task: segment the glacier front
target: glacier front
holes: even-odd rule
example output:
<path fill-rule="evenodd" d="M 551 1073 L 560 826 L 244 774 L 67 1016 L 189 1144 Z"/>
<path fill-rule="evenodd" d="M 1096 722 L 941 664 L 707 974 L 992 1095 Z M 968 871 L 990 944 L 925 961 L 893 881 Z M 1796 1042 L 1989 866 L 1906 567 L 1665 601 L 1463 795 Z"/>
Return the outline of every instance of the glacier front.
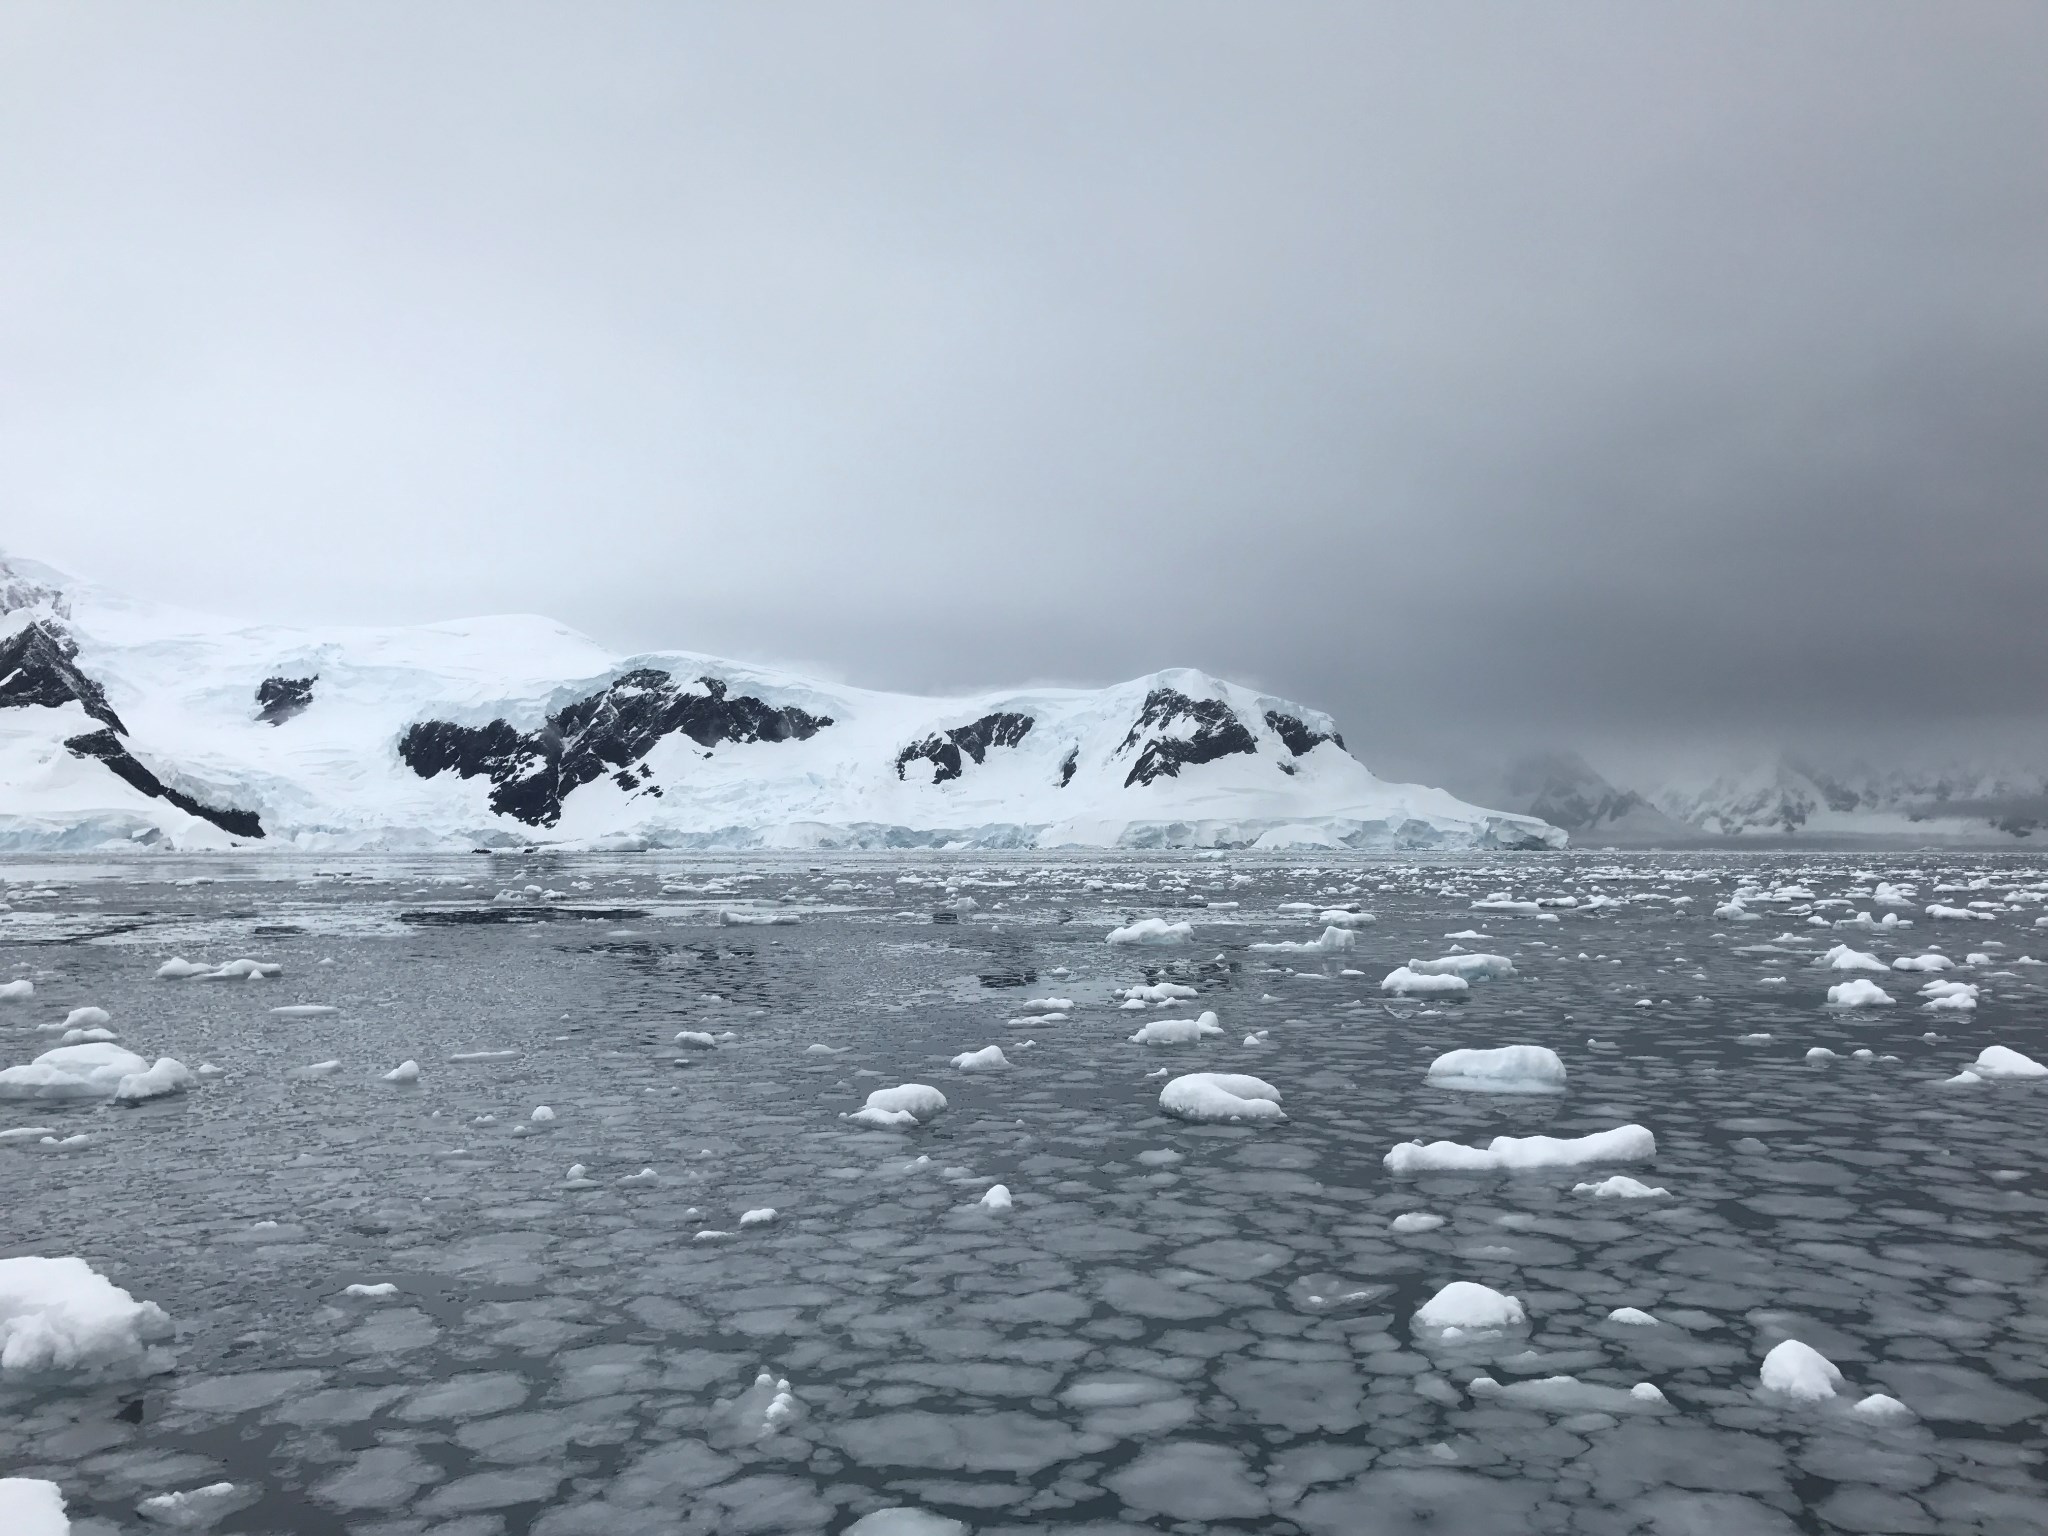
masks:
<path fill-rule="evenodd" d="M 264 626 L 123 598 L 24 559 L 0 559 L 0 849 L 280 847 L 345 850 L 524 846 L 727 848 L 986 847 L 1538 848 L 1563 846 L 1566 834 L 1536 817 L 1481 809 L 1438 789 L 1380 781 L 1351 755 L 1329 716 L 1190 669 L 1168 670 L 1103 689 L 1027 688 L 953 699 L 871 692 L 685 651 L 616 656 L 585 636 L 538 616 L 501 616 L 410 627 L 298 629 Z"/>

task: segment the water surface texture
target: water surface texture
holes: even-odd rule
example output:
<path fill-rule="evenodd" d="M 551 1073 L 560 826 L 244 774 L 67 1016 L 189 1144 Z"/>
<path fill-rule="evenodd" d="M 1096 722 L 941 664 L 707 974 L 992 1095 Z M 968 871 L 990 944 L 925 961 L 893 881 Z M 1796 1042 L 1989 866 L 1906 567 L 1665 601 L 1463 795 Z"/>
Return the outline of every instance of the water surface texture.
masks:
<path fill-rule="evenodd" d="M 0 1066 L 53 1044 L 34 1027 L 97 1004 L 125 1047 L 218 1068 L 189 1093 L 128 1109 L 0 1102 L 0 1129 L 40 1124 L 84 1143 L 0 1142 L 0 1256 L 75 1254 L 175 1319 L 172 1371 L 120 1381 L 49 1377 L 0 1383 L 0 1472 L 58 1480 L 83 1536 L 148 1530 L 142 1498 L 229 1480 L 238 1492 L 214 1529 L 299 1536 L 838 1532 L 875 1510 L 909 1505 L 981 1532 L 1573 1533 L 2042 1532 L 2048 1400 L 2048 1080 L 1943 1086 L 1992 1044 L 2048 1060 L 2045 871 L 2027 859 L 1956 855 L 1538 856 L 1433 860 L 978 856 L 251 859 L 1 863 L 0 979 L 32 978 L 34 999 L 0 1004 Z M 1633 1122 L 1655 1133 L 1654 1161 L 1593 1169 L 1395 1176 L 1382 1160 L 1401 1141 L 1595 1133 Z M 1820 955 L 1843 942 L 1884 962 L 1939 949 L 1980 993 L 1973 1012 L 1925 1008 L 1922 973 L 1870 973 L 1892 1005 L 1831 1010 Z M 1439 1052 L 1514 1044 L 1549 1046 L 1569 1069 L 1563 1094 L 1481 1095 L 1425 1085 Z M 1159 1112 L 1160 1070 L 1253 1073 L 1281 1091 L 1284 1122 L 1187 1125 Z M 1446 1345 L 1418 1340 L 1409 1319 L 1442 1285 L 1462 1279 L 1519 1297 L 1528 1326 L 1513 1338 Z M 1457 948 L 1510 957 L 1516 972 L 1451 999 L 1383 997 L 1382 976 Z M 1759 1390 L 1763 1355 L 1788 1337 L 1819 1349 L 1845 1378 L 1835 1399 L 1801 1403 Z M 914 1130 L 866 1130 L 843 1120 L 877 1087 L 933 1085 L 950 1108 Z M 269 980 L 156 980 L 169 957 L 278 962 Z M 1316 939 L 1336 906 L 1374 913 L 1349 950 L 1277 954 L 1252 944 Z M 1210 1010 L 1223 1034 L 1179 1047 L 1129 1044 L 1141 1023 Z M 1149 916 L 1192 924 L 1184 944 L 1111 947 L 1109 930 Z M 1198 998 L 1126 1010 L 1117 990 L 1166 980 Z M 1617 1171 L 1669 1193 L 1633 1200 L 1574 1191 Z M 1010 1066 L 962 1073 L 950 1058 L 994 1044 Z M 1873 1421 L 1853 1405 L 1883 1392 L 1912 1416 Z"/>

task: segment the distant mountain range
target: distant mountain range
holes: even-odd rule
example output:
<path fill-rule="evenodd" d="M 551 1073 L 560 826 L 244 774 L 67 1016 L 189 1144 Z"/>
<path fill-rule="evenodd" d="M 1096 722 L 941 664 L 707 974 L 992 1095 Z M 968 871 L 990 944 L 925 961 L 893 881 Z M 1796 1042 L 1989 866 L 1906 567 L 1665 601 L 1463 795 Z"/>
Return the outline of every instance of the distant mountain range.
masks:
<path fill-rule="evenodd" d="M 1668 845 L 1737 839 L 2018 843 L 2039 833 L 2048 846 L 2048 773 L 1974 768 L 1875 770 L 1863 765 L 1824 768 L 1790 753 L 1695 775 L 1644 789 L 1618 787 L 1574 752 L 1547 751 L 1520 758 L 1505 773 L 1492 802 L 1533 815 L 1570 832 L 1575 846 Z"/>
<path fill-rule="evenodd" d="M 1172 669 L 1103 689 L 1018 688 L 971 697 L 937 698 L 870 691 L 688 652 L 620 656 L 543 617 L 503 616 L 408 627 L 311 629 L 258 626 L 113 594 L 29 561 L 0 559 L 0 849 L 249 846 L 348 850 L 530 846 L 727 848 L 982 847 L 1539 848 L 1563 846 L 1565 835 L 1539 818 L 1487 810 L 1434 788 L 1383 782 L 1357 761 L 1327 714 L 1189 669 Z"/>

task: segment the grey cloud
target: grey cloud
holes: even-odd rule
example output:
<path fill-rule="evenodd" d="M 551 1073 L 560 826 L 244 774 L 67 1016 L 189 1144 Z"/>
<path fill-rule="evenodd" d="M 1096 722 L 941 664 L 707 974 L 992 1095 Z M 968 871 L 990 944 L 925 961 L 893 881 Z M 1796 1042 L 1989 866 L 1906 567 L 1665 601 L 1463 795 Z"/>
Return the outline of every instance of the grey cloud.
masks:
<path fill-rule="evenodd" d="M 245 4 L 195 10 L 17 6 L 0 32 L 0 541 L 114 583 L 271 618 L 409 619 L 538 608 L 623 647 L 677 646 L 810 661 L 874 686 L 933 688 L 1198 665 L 1331 708 L 1373 766 L 1429 778 L 1534 740 L 1597 743 L 2001 738 L 2048 715 L 2036 640 L 2048 615 L 2048 180 L 2048 17 L 2035 6 L 1399 7 L 361 8 L 317 13 Z"/>

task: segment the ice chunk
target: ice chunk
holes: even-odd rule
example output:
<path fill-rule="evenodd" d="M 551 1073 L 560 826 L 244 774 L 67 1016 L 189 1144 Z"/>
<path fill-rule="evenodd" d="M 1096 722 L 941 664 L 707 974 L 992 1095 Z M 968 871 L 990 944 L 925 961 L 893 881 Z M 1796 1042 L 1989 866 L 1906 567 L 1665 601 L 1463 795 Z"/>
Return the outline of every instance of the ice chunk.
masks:
<path fill-rule="evenodd" d="M 1591 1195 L 1598 1198 L 1626 1198 L 1633 1199 L 1663 1197 L 1670 1193 L 1666 1188 L 1649 1186 L 1625 1175 L 1614 1175 L 1597 1183 L 1581 1183 L 1574 1185 L 1573 1192 Z"/>
<path fill-rule="evenodd" d="M 965 1072 L 997 1070 L 1007 1068 L 1010 1064 L 1000 1046 L 991 1045 L 978 1050 L 959 1054 L 951 1059 L 951 1064 L 955 1069 Z"/>
<path fill-rule="evenodd" d="M 1865 1419 L 1885 1423 L 1900 1423 L 1910 1421 L 1916 1417 L 1910 1408 L 1897 1399 L 1884 1394 L 1870 1394 L 1853 1405 L 1852 1412 Z"/>
<path fill-rule="evenodd" d="M 212 968 L 203 964 L 190 962 L 181 957 L 175 957 L 162 963 L 154 974 L 161 979 L 183 979 L 195 977 L 209 973 Z"/>
<path fill-rule="evenodd" d="M 396 1084 L 416 1084 L 420 1076 L 420 1069 L 416 1060 L 409 1059 L 400 1063 L 397 1067 L 383 1074 L 384 1081 Z"/>
<path fill-rule="evenodd" d="M 1893 970 L 1903 972 L 1923 972 L 1944 971 L 1952 968 L 1953 962 L 1943 955 L 1931 952 L 1917 957 L 1897 957 L 1892 963 Z"/>
<path fill-rule="evenodd" d="M 153 1302 L 138 1302 L 75 1255 L 55 1258 L 28 1256 L 0 1260 L 0 1375 L 57 1370 L 164 1369 L 169 1362 L 147 1346 L 171 1333 L 170 1321 Z"/>
<path fill-rule="evenodd" d="M 1352 950 L 1356 945 L 1356 935 L 1349 927 L 1327 926 L 1318 939 L 1306 941 L 1284 941 L 1253 943 L 1248 948 L 1253 951 L 1264 952 L 1325 954 Z"/>
<path fill-rule="evenodd" d="M 1426 1232 L 1442 1227 L 1445 1223 L 1445 1218 L 1430 1213 L 1404 1213 L 1391 1220 L 1390 1228 L 1393 1232 L 1402 1234 Z"/>
<path fill-rule="evenodd" d="M 1002 1184 L 995 1184 L 985 1191 L 979 1202 L 980 1207 L 990 1210 L 1010 1210 L 1013 1206 L 1013 1198 L 1007 1186 Z"/>
<path fill-rule="evenodd" d="M 1864 978 L 1859 977 L 1830 987 L 1827 996 L 1828 1007 L 1853 1008 L 1893 1004 L 1894 999 L 1874 983 Z"/>
<path fill-rule="evenodd" d="M 1760 1377 L 1763 1390 L 1805 1401 L 1817 1401 L 1834 1397 L 1843 1380 L 1838 1368 L 1815 1349 L 1797 1340 L 1787 1339 L 1770 1350 L 1762 1363 Z"/>
<path fill-rule="evenodd" d="M 1408 996 L 1459 994 L 1470 992 L 1470 983 L 1465 977 L 1451 974 L 1431 974 L 1419 972 L 1407 966 L 1401 966 L 1389 973 L 1381 982 L 1381 991 L 1392 995 Z"/>
<path fill-rule="evenodd" d="M 1280 1092 L 1259 1078 L 1238 1074 L 1195 1073 L 1173 1078 L 1162 1088 L 1159 1100 L 1162 1110 L 1181 1119 L 1196 1121 L 1278 1121 L 1287 1118 L 1279 1105 Z"/>
<path fill-rule="evenodd" d="M 1832 947 L 1823 955 L 1818 963 L 1832 970 L 1841 971 L 1861 970 L 1883 972 L 1889 969 L 1885 963 L 1873 955 L 1856 951 L 1849 946 L 1839 944 Z"/>
<path fill-rule="evenodd" d="M 196 1085 L 198 1078 L 181 1063 L 169 1057 L 160 1057 L 146 1071 L 122 1076 L 112 1096 L 114 1102 L 132 1104 L 183 1092 Z"/>
<path fill-rule="evenodd" d="M 26 978 L 20 978 L 0 984 L 0 1001 L 25 1001 L 33 997 L 35 990 L 33 982 Z"/>
<path fill-rule="evenodd" d="M 1586 1383 L 1567 1375 L 1513 1382 L 1503 1385 L 1490 1376 L 1478 1376 L 1470 1384 L 1471 1394 L 1520 1408 L 1531 1408 L 1560 1413 L 1619 1413 L 1638 1412 L 1668 1406 L 1666 1398 L 1652 1383 L 1640 1383 L 1629 1389 Z"/>
<path fill-rule="evenodd" d="M 1106 937 L 1108 944 L 1121 946 L 1140 945 L 1174 945 L 1188 942 L 1192 936 L 1192 925 L 1186 922 L 1169 922 L 1164 919 L 1155 917 L 1140 920 L 1131 924 L 1113 929 Z"/>
<path fill-rule="evenodd" d="M 1347 928 L 1359 928 L 1376 924 L 1376 915 L 1370 912 L 1337 908 L 1321 911 L 1316 919 L 1328 926 Z"/>
<path fill-rule="evenodd" d="M 231 1482 L 224 1481 L 191 1490 L 161 1494 L 141 1500 L 137 1510 L 143 1517 L 157 1524 L 180 1530 L 198 1530 L 213 1526 L 251 1497 Z"/>
<path fill-rule="evenodd" d="M 1527 1318 L 1519 1299 L 1471 1281 L 1455 1281 L 1444 1286 L 1410 1319 L 1413 1332 L 1425 1342 L 1455 1344 L 1502 1336 L 1524 1328 Z"/>
<path fill-rule="evenodd" d="M 747 1210 L 740 1217 L 739 1224 L 742 1228 L 770 1223 L 777 1219 L 778 1211 L 774 1208 L 763 1207 Z"/>
<path fill-rule="evenodd" d="M 718 1042 L 715 1036 L 707 1032 L 691 1030 L 683 1030 L 674 1035 L 674 1042 L 700 1048 L 709 1049 L 716 1048 Z"/>
<path fill-rule="evenodd" d="M 335 1005 L 313 1004 L 298 1004 L 275 1007 L 269 1010 L 273 1016 L 285 1018 L 310 1018 L 337 1014 L 340 1010 Z"/>
<path fill-rule="evenodd" d="M 1422 975 L 1452 975 L 1462 977 L 1469 982 L 1513 976 L 1516 972 L 1513 962 L 1507 957 L 1494 954 L 1469 953 L 1452 955 L 1432 960 L 1419 961 L 1411 958 L 1404 969 Z"/>
<path fill-rule="evenodd" d="M 56 1100 L 106 1098 L 114 1095 L 125 1078 L 150 1072 L 151 1064 L 142 1057 L 111 1042 L 93 1042 L 55 1048 L 24 1065 L 0 1071 L 0 1099 Z"/>
<path fill-rule="evenodd" d="M 57 1483 L 32 1478 L 0 1477 L 0 1531 L 9 1536 L 68 1536 L 71 1528 L 65 1512 L 65 1502 Z M 946 1523 L 963 1536 L 967 1528 L 954 1522 Z"/>
<path fill-rule="evenodd" d="M 529 1117 L 529 1121 L 533 1123 L 548 1123 L 557 1120 L 557 1115 L 550 1105 L 539 1105 L 534 1108 Z"/>
<path fill-rule="evenodd" d="M 111 1016 L 105 1009 L 95 1006 L 84 1006 L 70 1010 L 59 1028 L 63 1030 L 103 1027 L 111 1024 Z"/>
<path fill-rule="evenodd" d="M 397 1295 L 398 1289 L 394 1283 L 383 1282 L 373 1284 L 353 1283 L 345 1287 L 342 1294 L 352 1298 L 378 1300 L 387 1299 Z"/>
<path fill-rule="evenodd" d="M 1497 1136 L 1483 1149 L 1445 1141 L 1426 1144 L 1416 1142 L 1396 1146 L 1383 1159 L 1389 1172 L 1480 1172 L 1577 1167 L 1592 1163 L 1644 1161 L 1657 1155 L 1653 1133 L 1639 1125 L 1631 1124 L 1575 1138 Z"/>
<path fill-rule="evenodd" d="M 1123 1000 L 1126 1007 L 1134 1004 L 1141 1007 L 1151 1004 L 1163 1004 L 1169 1002 L 1195 999 L 1199 994 L 1197 988 L 1170 982 L 1163 982 L 1149 985 L 1138 985 L 1122 989 L 1114 994 Z"/>
<path fill-rule="evenodd" d="M 871 1512 L 857 1520 L 844 1531 L 843 1536 L 968 1536 L 969 1527 L 963 1522 L 910 1506 L 892 1506 Z"/>
<path fill-rule="evenodd" d="M 1128 1038 L 1130 1042 L 1145 1045 L 1169 1045 L 1195 1043 L 1203 1038 L 1221 1035 L 1222 1031 L 1214 1011 L 1202 1013 L 1198 1019 L 1161 1019 L 1149 1021 Z"/>
<path fill-rule="evenodd" d="M 2048 1077 L 2048 1067 L 2019 1052 L 2003 1046 L 1985 1047 L 1972 1067 L 1980 1077 L 2009 1078 L 2033 1078 Z"/>
<path fill-rule="evenodd" d="M 878 1089 L 868 1095 L 863 1109 L 843 1117 L 857 1123 L 888 1129 L 910 1128 L 925 1123 L 947 1108 L 947 1100 L 937 1089 L 921 1084 L 903 1084 L 892 1088 Z"/>
<path fill-rule="evenodd" d="M 1566 1085 L 1566 1069 L 1554 1051 L 1540 1046 L 1518 1045 L 1489 1049 L 1459 1049 L 1444 1054 L 1434 1059 L 1426 1075 L 1431 1086 L 1467 1091 L 1522 1094 L 1562 1092 Z"/>
<path fill-rule="evenodd" d="M 1621 1307 L 1611 1310 L 1607 1317 L 1607 1321 L 1634 1326 L 1658 1326 L 1658 1320 L 1648 1312 L 1632 1307 Z"/>

